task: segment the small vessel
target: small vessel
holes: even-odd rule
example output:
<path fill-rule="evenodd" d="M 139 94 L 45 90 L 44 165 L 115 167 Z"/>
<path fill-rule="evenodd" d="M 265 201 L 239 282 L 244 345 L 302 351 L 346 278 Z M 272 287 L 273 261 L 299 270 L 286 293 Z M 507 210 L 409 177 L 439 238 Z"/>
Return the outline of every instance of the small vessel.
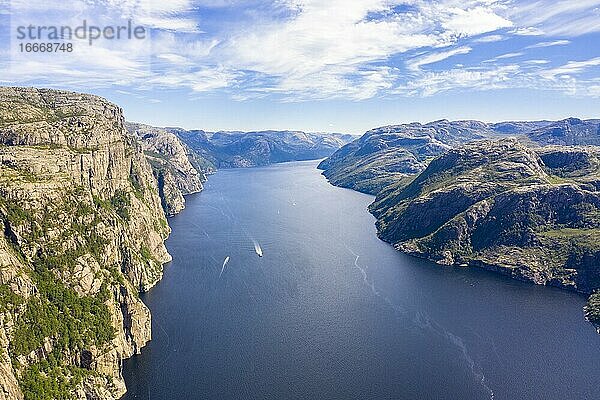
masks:
<path fill-rule="evenodd" d="M 221 277 L 224 271 L 226 266 L 230 259 L 230 258 L 228 255 L 224 260 L 221 271 L 219 275 L 219 279 Z"/>
<path fill-rule="evenodd" d="M 254 245 L 255 250 L 256 254 L 260 257 L 263 257 L 263 253 L 262 249 L 259 244 L 255 242 Z"/>

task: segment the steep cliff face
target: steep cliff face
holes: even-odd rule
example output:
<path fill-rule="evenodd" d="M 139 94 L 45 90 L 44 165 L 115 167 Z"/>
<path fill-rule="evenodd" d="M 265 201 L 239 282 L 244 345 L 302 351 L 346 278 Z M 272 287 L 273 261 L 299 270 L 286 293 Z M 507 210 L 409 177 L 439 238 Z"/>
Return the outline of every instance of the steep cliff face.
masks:
<path fill-rule="evenodd" d="M 4 231 L 0 238 L 0 342 L 2 356 L 0 362 L 0 398 L 13 399 L 31 398 L 48 399 L 71 397 L 76 398 L 117 399 L 126 391 L 120 371 L 121 360 L 138 352 L 150 338 L 150 313 L 136 293 L 150 289 L 162 276 L 162 264 L 171 259 L 163 243 L 169 231 L 161 206 L 156 183 L 140 145 L 125 129 L 121 109 L 98 97 L 61 91 L 21 88 L 0 88 L 0 218 Z"/>
<path fill-rule="evenodd" d="M 159 192 L 164 210 L 169 215 L 175 215 L 185 208 L 184 195 L 196 193 L 203 189 L 203 184 L 206 180 L 205 172 L 212 172 L 214 168 L 212 164 L 194 151 L 180 140 L 176 135 L 164 129 L 141 124 L 126 123 L 128 131 L 140 139 L 146 156 L 149 161 L 158 184 Z"/>

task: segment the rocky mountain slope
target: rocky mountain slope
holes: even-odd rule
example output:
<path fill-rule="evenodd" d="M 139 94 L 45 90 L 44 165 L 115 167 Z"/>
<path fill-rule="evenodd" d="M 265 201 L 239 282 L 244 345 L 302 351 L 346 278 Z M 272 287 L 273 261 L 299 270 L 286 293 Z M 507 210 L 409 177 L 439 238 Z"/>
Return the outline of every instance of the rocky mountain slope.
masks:
<path fill-rule="evenodd" d="M 569 118 L 564 120 L 548 123 L 541 127 L 524 132 L 527 137 L 534 142 L 543 145 L 565 145 L 569 146 L 578 145 L 600 145 L 600 120 L 583 120 L 575 118 Z"/>
<path fill-rule="evenodd" d="M 207 174 L 214 172 L 218 168 L 239 168 L 268 165 L 273 163 L 322 158 L 330 155 L 354 137 L 350 135 L 326 134 L 307 134 L 302 132 L 282 131 L 248 132 L 225 132 L 209 133 L 199 130 L 188 131 L 177 128 L 160 128 L 138 123 L 126 123 L 128 131 L 139 139 L 158 183 L 159 193 L 163 207 L 167 215 L 178 214 L 185 206 L 185 195 L 201 191 Z"/>
<path fill-rule="evenodd" d="M 539 284 L 557 286 L 589 294 L 600 288 L 600 149 L 553 147 L 533 150 L 524 146 L 515 139 L 506 139 L 498 141 L 477 141 L 449 151 L 435 160 L 407 186 L 387 192 L 377 198 L 370 209 L 378 219 L 377 224 L 379 236 L 405 253 L 429 259 L 441 264 L 478 266 Z"/>
<path fill-rule="evenodd" d="M 307 133 L 296 131 L 227 132 L 217 132 L 191 131 L 175 128 L 168 128 L 191 148 L 218 168 L 234 168 L 260 166 L 276 163 L 324 158 L 332 154 L 343 145 L 354 139 L 352 135 Z"/>
<path fill-rule="evenodd" d="M 174 134 L 164 129 L 136 123 L 126 123 L 126 127 L 131 134 L 139 138 L 158 184 L 159 193 L 163 207 L 167 215 L 174 215 L 180 212 L 185 206 L 184 195 L 195 193 L 201 191 L 206 180 L 205 172 L 209 173 L 213 171 L 213 165 L 187 146 Z"/>
<path fill-rule="evenodd" d="M 452 121 L 442 120 L 425 124 L 415 123 L 382 127 L 371 130 L 358 139 L 344 146 L 330 157 L 322 162 L 319 167 L 333 184 L 372 194 L 376 194 L 388 185 L 409 181 L 412 176 L 424 170 L 431 159 L 454 147 L 476 140 L 498 138 L 512 136 L 532 145 L 600 145 L 600 120 L 584 121 L 574 118 L 556 122 L 548 121 L 486 123 L 478 121 Z"/>
<path fill-rule="evenodd" d="M 319 165 L 331 183 L 378 195 L 369 210 L 376 216 L 379 235 L 401 251 L 448 265 L 478 266 L 539 284 L 554 285 L 589 294 L 600 288 L 600 148 L 593 146 L 576 146 L 599 143 L 599 120 L 584 121 L 571 118 L 563 121 L 515 122 L 487 124 L 470 121 L 449 122 L 439 121 L 429 124 L 412 124 L 380 128 L 367 132 L 363 137 L 343 147 Z M 589 319 L 600 326 L 600 294 L 591 296 L 586 312 Z"/>
<path fill-rule="evenodd" d="M 435 160 L 406 187 L 389 192 L 377 198 L 370 209 L 378 219 L 377 225 L 380 236 L 405 252 L 426 257 L 442 264 L 467 264 L 472 263 L 490 265 L 511 275 L 538 283 L 566 286 L 588 293 L 600 286 L 600 265 L 590 269 L 581 268 L 586 261 L 574 259 L 575 255 L 595 257 L 594 240 L 600 236 L 600 194 L 596 189 L 599 151 L 582 148 L 562 150 L 558 148 L 540 150 L 541 154 L 524 146 L 513 138 L 497 141 L 477 141 L 449 151 Z M 562 168 L 571 168 L 570 158 L 575 153 L 590 165 L 589 174 L 563 172 Z M 550 168 L 542 161 L 547 157 L 552 158 L 554 168 Z"/>
<path fill-rule="evenodd" d="M 59 91 L 24 88 L 0 88 L 0 217 L 3 227 L 0 239 L 0 399 L 117 399 L 126 391 L 121 372 L 121 360 L 140 351 L 151 335 L 150 312 L 137 296 L 139 291 L 149 290 L 162 276 L 162 264 L 171 259 L 162 243 L 170 231 L 161 208 L 157 185 L 140 145 L 125 129 L 121 109 L 96 96 Z"/>
<path fill-rule="evenodd" d="M 319 168 L 324 170 L 324 174 L 333 184 L 372 194 L 376 194 L 383 188 L 391 184 L 404 181 L 422 171 L 431 159 L 456 146 L 473 140 L 482 139 L 490 132 L 486 124 L 474 121 L 464 121 L 452 122 L 444 120 L 425 124 L 415 123 L 377 128 L 369 131 L 358 139 L 344 146 L 320 164 Z"/>

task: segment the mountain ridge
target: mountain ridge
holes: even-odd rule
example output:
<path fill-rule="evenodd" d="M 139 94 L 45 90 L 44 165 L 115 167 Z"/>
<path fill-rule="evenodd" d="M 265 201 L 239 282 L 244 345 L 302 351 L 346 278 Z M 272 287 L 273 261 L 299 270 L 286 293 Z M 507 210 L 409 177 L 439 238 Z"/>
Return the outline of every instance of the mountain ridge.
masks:
<path fill-rule="evenodd" d="M 289 130 L 281 131 L 272 130 L 243 132 L 231 131 L 208 132 L 201 130 L 186 130 L 178 128 L 166 128 L 171 132 L 178 136 L 182 141 L 199 154 L 213 163 L 216 168 L 239 168 L 268 165 L 275 163 L 326 158 L 354 137 L 351 135 L 310 133 Z"/>
<path fill-rule="evenodd" d="M 274 163 L 324 158 L 332 153 L 353 137 L 352 135 L 307 133 L 300 131 L 277 131 L 273 130 L 244 132 L 232 131 L 206 132 L 202 130 L 185 130 L 178 128 L 161 128 L 139 123 L 127 122 L 126 126 L 129 132 L 140 140 L 157 181 L 163 208 L 168 216 L 175 215 L 185 207 L 185 195 L 200 192 L 208 175 L 221 168 L 243 168 L 267 165 Z"/>

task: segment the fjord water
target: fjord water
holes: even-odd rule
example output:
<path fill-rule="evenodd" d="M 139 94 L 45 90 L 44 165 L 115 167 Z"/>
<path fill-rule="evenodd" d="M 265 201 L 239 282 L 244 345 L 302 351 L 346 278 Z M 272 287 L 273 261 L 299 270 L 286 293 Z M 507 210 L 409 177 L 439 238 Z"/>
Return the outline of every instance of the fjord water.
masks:
<path fill-rule="evenodd" d="M 165 267 L 164 279 L 143 298 L 153 313 L 153 339 L 141 354 L 125 362 L 124 374 L 129 391 L 125 399 L 565 399 L 600 399 L 600 337 L 583 318 L 584 297 L 554 288 L 538 287 L 479 270 L 442 267 L 398 253 L 375 237 L 374 219 L 366 210 L 373 197 L 329 185 L 316 169 L 316 162 L 299 162 L 263 168 L 220 171 L 210 179 L 202 193 L 187 197 L 187 208 L 169 221 L 173 230 L 167 244 L 174 261 Z M 264 256 L 257 256 L 255 242 L 261 246 Z"/>

